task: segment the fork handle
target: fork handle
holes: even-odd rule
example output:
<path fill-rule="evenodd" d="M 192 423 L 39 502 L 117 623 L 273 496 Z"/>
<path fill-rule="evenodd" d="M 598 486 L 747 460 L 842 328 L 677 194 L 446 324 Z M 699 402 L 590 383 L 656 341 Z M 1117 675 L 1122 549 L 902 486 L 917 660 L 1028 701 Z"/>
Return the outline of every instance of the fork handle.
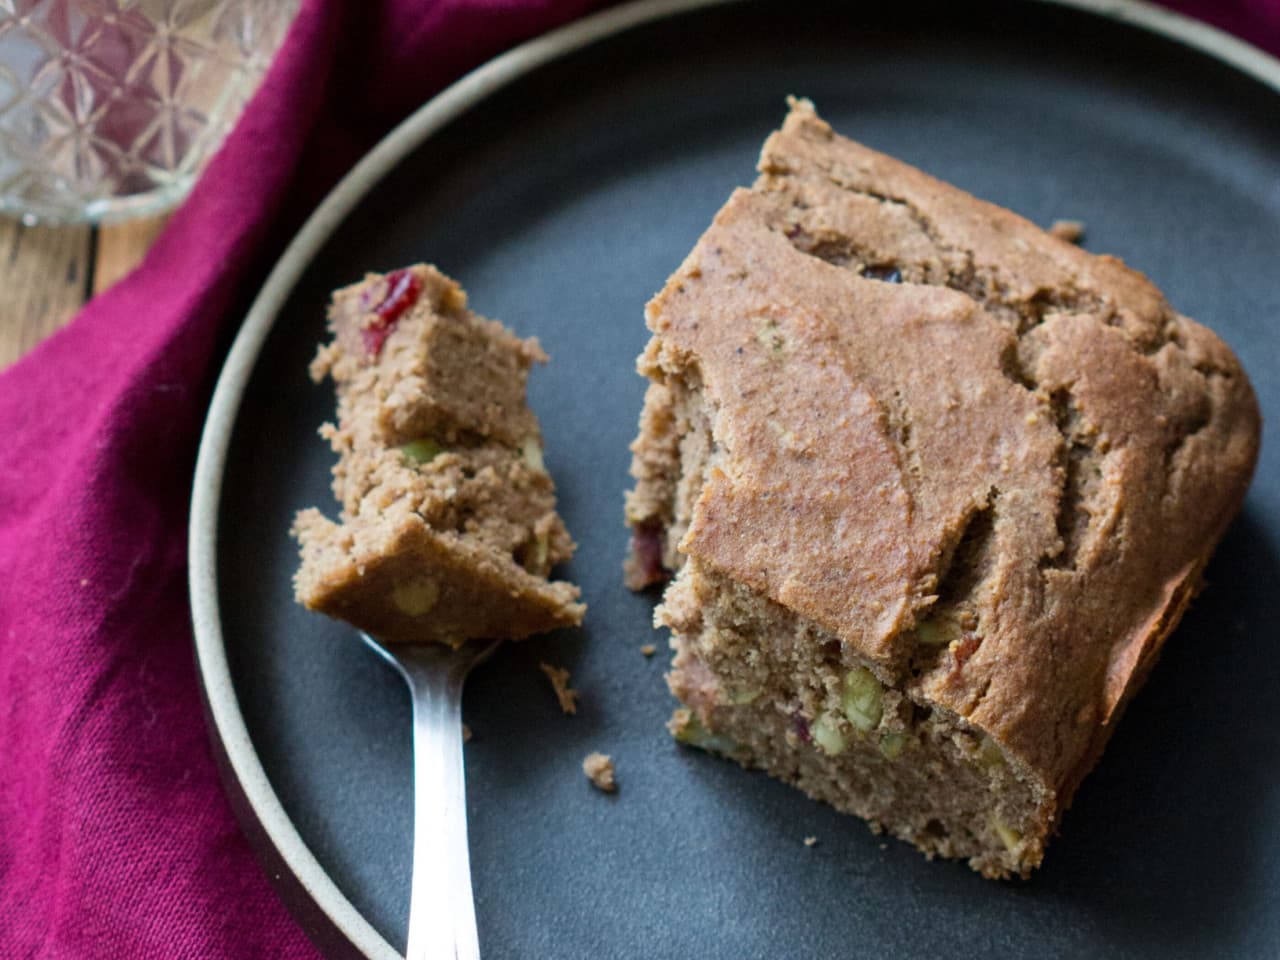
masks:
<path fill-rule="evenodd" d="M 406 960 L 480 960 L 471 878 L 467 834 L 461 708 L 462 690 L 469 666 L 445 670 L 404 665 L 412 696 L 414 771 L 414 833 L 412 879 Z"/>

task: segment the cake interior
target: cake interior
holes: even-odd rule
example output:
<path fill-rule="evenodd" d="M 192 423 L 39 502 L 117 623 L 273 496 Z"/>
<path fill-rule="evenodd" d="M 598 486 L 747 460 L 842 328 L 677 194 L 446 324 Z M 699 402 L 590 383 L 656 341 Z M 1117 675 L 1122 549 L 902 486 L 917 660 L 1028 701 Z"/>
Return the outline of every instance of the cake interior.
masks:
<path fill-rule="evenodd" d="M 663 581 L 675 571 L 654 619 L 669 629 L 675 657 L 667 683 L 684 706 L 676 711 L 669 728 L 679 741 L 716 752 L 796 786 L 808 794 L 918 847 L 924 854 L 962 858 L 991 878 L 1026 873 L 1043 857 L 1044 819 L 1052 798 L 1047 788 L 993 741 L 958 717 L 928 703 L 911 683 L 955 644 L 963 645 L 965 613 L 951 598 L 964 595 L 980 563 L 981 517 L 956 549 L 948 585 L 944 583 L 934 617 L 917 628 L 923 638 L 918 659 L 895 678 L 816 625 L 679 552 L 677 546 L 686 531 L 705 476 L 723 459 L 712 433 L 712 416 L 696 378 L 668 377 L 648 388 L 634 470 L 639 481 L 626 502 L 636 545 L 628 564 L 628 580 L 636 587 Z"/>
<path fill-rule="evenodd" d="M 840 641 L 746 589 L 702 568 L 695 560 L 685 566 L 667 593 L 658 618 L 673 631 L 674 664 L 668 679 L 673 692 L 688 707 L 676 711 L 670 727 L 678 740 L 726 755 L 747 766 L 760 768 L 809 794 L 917 846 L 924 854 L 963 858 L 983 874 L 995 877 L 1026 872 L 1043 854 L 1037 835 L 1045 798 L 1042 786 L 1020 775 L 997 744 L 963 722 L 880 680 L 870 664 L 850 654 Z"/>
<path fill-rule="evenodd" d="M 338 455 L 332 488 L 343 509 L 335 523 L 314 509 L 301 511 L 293 527 L 304 557 L 294 585 L 303 604 L 344 619 L 390 642 L 433 640 L 455 643 L 474 638 L 520 637 L 580 621 L 583 609 L 571 584 L 546 580 L 552 568 L 570 558 L 575 547 L 556 509 L 554 486 L 544 464 L 539 428 L 523 397 L 529 365 L 545 358 L 535 341 L 521 341 L 500 325 L 469 313 L 461 288 L 430 267 L 414 267 L 337 292 L 331 314 L 334 342 L 321 350 L 311 372 L 316 380 L 332 374 L 339 393 L 337 424 L 326 424 L 320 431 Z M 378 326 L 379 340 L 368 339 L 369 305 L 383 300 L 398 275 L 412 276 L 418 300 L 398 310 L 394 324 Z"/>

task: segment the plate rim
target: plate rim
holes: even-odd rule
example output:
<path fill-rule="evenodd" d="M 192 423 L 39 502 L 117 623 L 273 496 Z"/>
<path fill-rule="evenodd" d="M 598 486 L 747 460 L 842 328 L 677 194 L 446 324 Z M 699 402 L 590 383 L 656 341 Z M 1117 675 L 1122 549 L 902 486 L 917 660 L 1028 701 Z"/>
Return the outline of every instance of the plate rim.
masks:
<path fill-rule="evenodd" d="M 472 71 L 426 101 L 382 139 L 330 191 L 283 251 L 245 316 L 220 371 L 205 420 L 195 466 L 188 531 L 188 586 L 196 661 L 206 721 L 225 790 L 259 860 L 285 904 L 322 951 L 336 949 L 372 960 L 396 960 L 400 955 L 343 894 L 302 839 L 267 777 L 240 709 L 227 660 L 218 599 L 217 525 L 224 474 L 234 423 L 259 354 L 285 302 L 320 248 L 367 194 L 409 154 L 446 125 L 531 70 L 611 36 L 673 16 L 750 0 L 635 0 L 587 16 L 522 43 Z M 1131 25 L 1211 56 L 1280 93 L 1280 59 L 1213 26 L 1143 0 L 1023 0 L 1029 3 L 1062 7 Z"/>

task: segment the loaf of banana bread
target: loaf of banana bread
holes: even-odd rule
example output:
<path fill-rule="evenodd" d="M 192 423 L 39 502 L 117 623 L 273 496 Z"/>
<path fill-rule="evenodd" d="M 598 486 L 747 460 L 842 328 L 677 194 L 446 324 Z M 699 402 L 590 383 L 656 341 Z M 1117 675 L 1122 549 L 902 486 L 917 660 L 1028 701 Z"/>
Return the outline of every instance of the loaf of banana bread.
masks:
<path fill-rule="evenodd" d="M 1112 257 L 1092 255 L 1014 215 L 834 133 L 807 101 L 794 101 L 785 125 L 765 142 L 754 187 L 736 191 L 646 312 L 652 339 L 638 364 L 648 379 L 626 516 L 634 534 L 627 579 L 634 588 L 671 578 L 655 618 L 671 630 L 675 658 L 668 684 L 683 704 L 671 723 L 675 736 L 759 768 L 920 848 L 925 854 L 964 858 L 985 876 L 1025 875 L 1040 863 L 1046 842 L 1199 584 L 1202 568 L 1241 502 L 1255 463 L 1260 429 L 1256 401 L 1238 360 L 1215 334 L 1175 312 L 1149 280 Z"/>
<path fill-rule="evenodd" d="M 469 639 L 516 638 L 580 622 L 584 611 L 575 585 L 547 580 L 550 569 L 571 556 L 574 546 L 556 509 L 553 483 L 543 464 L 540 429 L 524 395 L 530 365 L 547 359 L 535 340 L 520 340 L 500 324 L 469 312 L 462 288 L 431 266 L 418 265 L 367 279 L 335 293 L 328 317 L 334 340 L 320 349 L 311 371 L 315 381 L 331 375 L 339 396 L 337 422 L 321 429 L 338 455 L 332 488 L 343 509 L 336 524 L 313 507 L 299 512 L 293 527 L 303 558 L 294 580 L 297 599 L 307 607 L 347 621 L 386 642 L 438 641 L 456 644 Z"/>

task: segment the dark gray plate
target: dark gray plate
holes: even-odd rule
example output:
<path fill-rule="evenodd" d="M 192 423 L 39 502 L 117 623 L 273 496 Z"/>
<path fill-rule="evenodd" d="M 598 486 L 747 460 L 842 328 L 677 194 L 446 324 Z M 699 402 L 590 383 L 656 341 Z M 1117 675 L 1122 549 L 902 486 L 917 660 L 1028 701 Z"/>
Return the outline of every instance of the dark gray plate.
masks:
<path fill-rule="evenodd" d="M 566 575 L 580 583 L 591 608 L 586 628 L 508 647 L 475 675 L 467 693 L 469 813 L 481 942 L 488 958 L 819 957 L 1275 956 L 1280 936 L 1280 660 L 1275 656 L 1280 572 L 1280 377 L 1280 64 L 1211 32 L 1130 4 L 1106 5 L 1127 22 L 1080 9 L 1028 2 L 961 4 L 900 0 L 864 11 L 849 3 L 740 3 L 616 11 L 509 57 L 441 97 L 399 132 L 339 190 L 290 250 L 249 319 L 219 388 L 201 457 L 193 516 L 193 600 L 202 673 L 232 796 L 288 902 L 332 954 L 384 956 L 404 939 L 411 843 L 410 714 L 403 684 L 345 628 L 292 604 L 290 516 L 305 504 L 330 508 L 329 453 L 314 431 L 332 413 L 332 392 L 307 380 L 329 290 L 371 270 L 428 260 L 464 282 L 477 309 L 541 340 L 554 360 L 530 384 L 566 520 L 581 546 Z M 733 187 L 750 182 L 760 141 L 781 119 L 786 93 L 809 95 L 836 128 L 1045 224 L 1061 216 L 1087 222 L 1087 247 L 1116 254 L 1149 274 L 1181 310 L 1212 326 L 1240 353 L 1271 419 L 1248 504 L 1208 570 L 1208 583 L 1075 804 L 1041 871 L 1027 883 L 988 883 L 956 863 L 933 862 L 763 776 L 673 744 L 662 727 L 673 705 L 663 683 L 664 657 L 643 658 L 654 600 L 622 588 L 622 494 L 643 386 L 632 365 L 646 338 L 641 307 L 683 257 Z M 537 661 L 567 665 L 583 698 L 577 717 L 561 716 Z M 622 789 L 612 798 L 590 789 L 578 765 L 591 749 L 614 755 Z"/>

